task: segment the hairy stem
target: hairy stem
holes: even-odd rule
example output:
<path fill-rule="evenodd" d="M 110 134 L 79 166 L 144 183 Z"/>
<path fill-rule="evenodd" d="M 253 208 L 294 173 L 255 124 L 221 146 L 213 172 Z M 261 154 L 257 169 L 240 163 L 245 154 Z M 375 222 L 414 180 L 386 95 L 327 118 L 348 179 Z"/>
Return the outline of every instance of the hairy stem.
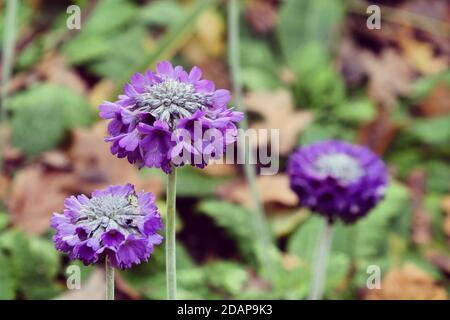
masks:
<path fill-rule="evenodd" d="M 331 246 L 333 227 L 332 223 L 327 219 L 319 240 L 316 252 L 316 255 L 314 263 L 313 276 L 310 294 L 310 300 L 321 300 L 324 292 L 324 287 L 326 279 L 327 265 Z"/>
<path fill-rule="evenodd" d="M 166 275 L 167 297 L 168 300 L 176 300 L 176 292 L 177 288 L 176 283 L 176 227 L 175 223 L 176 201 L 176 169 L 174 166 L 171 173 L 168 176 L 167 193 L 166 197 L 167 204 L 166 227 Z"/>
<path fill-rule="evenodd" d="M 253 217 L 255 230 L 254 231 L 257 249 L 257 256 L 263 268 L 263 274 L 270 280 L 273 274 L 272 255 L 273 246 L 269 228 L 264 211 L 256 181 L 256 171 L 253 162 L 251 150 L 252 146 L 246 147 L 245 138 L 240 134 L 238 137 L 238 142 L 237 146 L 242 150 L 241 154 L 245 154 L 245 159 L 244 168 L 252 199 L 254 209 L 254 213 Z M 243 90 L 240 72 L 241 69 L 240 64 L 239 31 L 239 5 L 238 0 L 230 0 L 228 3 L 228 24 L 229 28 L 228 45 L 230 71 L 233 83 L 234 101 L 237 110 L 244 112 L 242 100 L 242 94 Z M 240 128 L 245 131 L 248 129 L 248 122 L 246 116 L 239 124 Z"/>
<path fill-rule="evenodd" d="M 108 257 L 106 257 L 105 262 L 106 285 L 106 300 L 114 300 L 114 269 L 111 265 L 109 261 Z"/>

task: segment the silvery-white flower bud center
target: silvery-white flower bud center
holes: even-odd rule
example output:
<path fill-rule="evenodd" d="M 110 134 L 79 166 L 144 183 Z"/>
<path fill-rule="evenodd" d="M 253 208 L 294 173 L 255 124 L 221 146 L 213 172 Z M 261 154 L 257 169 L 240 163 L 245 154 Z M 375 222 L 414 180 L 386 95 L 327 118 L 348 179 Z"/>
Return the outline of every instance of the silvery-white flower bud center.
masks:
<path fill-rule="evenodd" d="M 336 179 L 340 182 L 346 184 L 351 183 L 359 179 L 364 173 L 362 168 L 359 162 L 355 159 L 349 155 L 342 153 L 331 153 L 319 156 L 315 163 L 315 168 L 316 172 L 323 176 L 330 176 Z"/>
<path fill-rule="evenodd" d="M 139 95 L 137 99 L 137 111 L 149 113 L 154 117 L 167 123 L 172 126 L 181 118 L 186 118 L 191 116 L 197 110 L 205 108 L 207 103 L 210 101 L 210 95 L 196 92 L 195 87 L 190 83 L 185 83 L 170 79 L 165 79 L 164 81 L 145 88 L 145 92 Z"/>
<path fill-rule="evenodd" d="M 137 234 L 138 232 L 137 225 L 141 218 L 146 215 L 139 210 L 136 197 L 132 195 L 127 198 L 120 196 L 115 196 L 109 194 L 91 198 L 88 204 L 83 206 L 79 213 L 81 215 L 76 223 L 77 226 L 84 227 L 88 230 L 92 230 L 95 236 L 112 229 L 114 229 L 119 231 L 126 236 L 130 234 Z"/>

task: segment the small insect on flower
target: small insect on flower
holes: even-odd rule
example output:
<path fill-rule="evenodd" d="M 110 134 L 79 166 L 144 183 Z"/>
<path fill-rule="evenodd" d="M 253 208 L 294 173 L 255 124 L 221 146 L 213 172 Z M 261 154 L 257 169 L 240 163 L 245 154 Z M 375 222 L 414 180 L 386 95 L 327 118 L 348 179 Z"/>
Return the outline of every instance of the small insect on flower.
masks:
<path fill-rule="evenodd" d="M 154 202 L 156 197 L 151 193 L 136 193 L 132 184 L 110 186 L 93 192 L 91 198 L 84 195 L 72 196 L 65 200 L 65 207 L 62 214 L 54 213 L 50 225 L 57 231 L 53 238 L 56 248 L 61 251 L 68 253 L 71 259 L 80 259 L 85 265 L 94 264 L 102 261 L 107 257 L 112 266 L 124 269 L 148 260 L 155 246 L 161 243 L 163 238 L 157 232 L 163 229 L 162 221 Z"/>
<path fill-rule="evenodd" d="M 290 185 L 293 191 L 299 196 L 301 204 L 326 217 L 332 222 L 339 218 L 346 223 L 351 223 L 364 216 L 383 198 L 387 187 L 388 177 L 386 166 L 380 158 L 366 147 L 352 144 L 343 141 L 329 140 L 304 146 L 295 151 L 290 157 L 288 167 L 288 172 L 290 179 Z"/>
<path fill-rule="evenodd" d="M 110 119 L 108 130 L 110 136 L 105 140 L 112 143 L 111 152 L 120 158 L 126 157 L 130 163 L 136 163 L 140 166 L 160 168 L 169 174 L 173 165 L 178 166 L 188 163 L 202 168 L 207 164 L 209 159 L 222 155 L 227 145 L 236 141 L 237 129 L 235 123 L 243 119 L 243 114 L 227 108 L 227 104 L 231 98 L 229 91 L 222 89 L 216 90 L 213 81 L 201 79 L 202 71 L 196 66 L 188 73 L 180 66 L 173 67 L 168 61 L 162 61 L 156 67 L 156 72 L 148 71 L 143 74 L 136 73 L 124 87 L 124 93 L 118 97 L 116 102 L 105 102 L 99 106 L 101 118 Z"/>

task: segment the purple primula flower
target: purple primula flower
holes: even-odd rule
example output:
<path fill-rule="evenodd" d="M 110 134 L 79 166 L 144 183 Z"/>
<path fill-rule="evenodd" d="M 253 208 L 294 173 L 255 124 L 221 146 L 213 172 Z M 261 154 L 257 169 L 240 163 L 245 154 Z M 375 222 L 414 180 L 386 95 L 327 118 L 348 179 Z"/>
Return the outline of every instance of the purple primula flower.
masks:
<path fill-rule="evenodd" d="M 94 264 L 103 260 L 107 256 L 112 266 L 120 268 L 129 268 L 134 264 L 138 264 L 142 261 L 147 261 L 155 245 L 160 244 L 163 238 L 157 232 L 163 229 L 163 225 L 155 203 L 155 197 L 150 193 L 136 193 L 133 184 L 111 186 L 101 190 L 93 191 L 91 199 L 83 195 L 69 197 L 65 202 L 65 208 L 62 214 L 54 213 L 50 225 L 57 231 L 53 238 L 56 249 L 68 253 L 71 259 L 80 259 L 85 265 Z"/>
<path fill-rule="evenodd" d="M 111 152 L 121 158 L 126 156 L 130 163 L 136 163 L 140 166 L 161 168 L 167 173 L 171 172 L 172 166 L 179 166 L 187 163 L 203 168 L 211 157 L 209 150 L 205 153 L 204 149 L 209 147 L 211 134 L 207 130 L 214 130 L 216 137 L 220 132 L 222 139 L 215 139 L 215 157 L 222 155 L 228 145 L 236 141 L 237 129 L 235 124 L 243 118 L 243 114 L 227 108 L 227 104 L 231 97 L 228 90 L 220 89 L 216 90 L 213 81 L 201 79 L 202 73 L 198 67 L 193 67 L 189 73 L 180 66 L 173 67 L 168 61 L 162 61 L 156 67 L 156 72 L 148 71 L 144 74 L 136 73 L 124 87 L 124 92 L 116 102 L 105 102 L 99 106 L 100 112 L 100 117 L 111 120 L 108 127 L 109 137 L 105 140 L 112 143 Z M 200 130 L 194 130 L 195 122 L 199 125 Z M 189 139 L 185 138 L 188 133 Z"/>
<path fill-rule="evenodd" d="M 299 196 L 301 204 L 327 217 L 331 222 L 338 218 L 347 223 L 351 223 L 367 214 L 384 196 L 387 187 L 388 177 L 386 166 L 380 158 L 366 147 L 352 144 L 343 141 L 329 140 L 301 147 L 290 156 L 288 167 L 291 188 Z"/>

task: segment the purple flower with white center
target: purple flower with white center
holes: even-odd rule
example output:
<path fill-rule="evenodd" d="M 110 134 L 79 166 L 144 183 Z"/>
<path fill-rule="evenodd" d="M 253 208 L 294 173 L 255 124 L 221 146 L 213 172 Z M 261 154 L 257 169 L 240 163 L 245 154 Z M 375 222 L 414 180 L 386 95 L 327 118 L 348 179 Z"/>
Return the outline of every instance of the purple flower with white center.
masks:
<path fill-rule="evenodd" d="M 107 257 L 109 262 L 112 266 L 124 269 L 148 260 L 153 250 L 155 245 L 161 244 L 163 238 L 157 232 L 163 229 L 162 221 L 154 202 L 155 198 L 153 194 L 143 192 L 137 193 L 132 184 L 110 186 L 101 190 L 93 191 L 91 199 L 84 195 L 72 196 L 65 200 L 65 208 L 62 214 L 54 213 L 50 225 L 57 231 L 53 238 L 56 249 L 68 253 L 71 259 L 80 259 L 85 265 L 94 264 L 102 261 Z"/>
<path fill-rule="evenodd" d="M 301 204 L 326 217 L 332 222 L 339 218 L 346 223 L 351 223 L 364 216 L 383 198 L 387 187 L 388 179 L 387 169 L 384 163 L 379 157 L 366 147 L 352 144 L 343 141 L 329 140 L 304 146 L 295 151 L 290 157 L 288 165 L 288 171 L 291 189 L 299 196 Z"/>
<path fill-rule="evenodd" d="M 201 79 L 202 73 L 199 67 L 193 67 L 189 73 L 180 66 L 173 67 L 168 61 L 162 61 L 156 67 L 156 72 L 148 71 L 144 74 L 136 73 L 124 87 L 124 94 L 120 95 L 116 102 L 105 102 L 99 106 L 100 112 L 100 117 L 111 120 L 108 127 L 109 137 L 105 140 L 112 143 L 111 150 L 118 158 L 126 157 L 130 163 L 136 163 L 140 166 L 160 168 L 167 173 L 171 172 L 172 166 L 179 166 L 188 163 L 203 168 L 212 156 L 203 150 L 210 145 L 209 138 L 205 131 L 212 130 L 222 135 L 223 139 L 215 139 L 214 149 L 217 157 L 223 153 L 228 145 L 236 141 L 237 129 L 235 124 L 243 118 L 243 114 L 227 108 L 227 104 L 231 97 L 228 90 L 220 89 L 216 90 L 213 81 Z M 198 124 L 199 128 L 196 135 L 192 126 L 194 122 Z M 181 151 L 184 155 L 183 162 L 179 160 Z M 185 139 L 188 132 L 190 139 Z"/>

